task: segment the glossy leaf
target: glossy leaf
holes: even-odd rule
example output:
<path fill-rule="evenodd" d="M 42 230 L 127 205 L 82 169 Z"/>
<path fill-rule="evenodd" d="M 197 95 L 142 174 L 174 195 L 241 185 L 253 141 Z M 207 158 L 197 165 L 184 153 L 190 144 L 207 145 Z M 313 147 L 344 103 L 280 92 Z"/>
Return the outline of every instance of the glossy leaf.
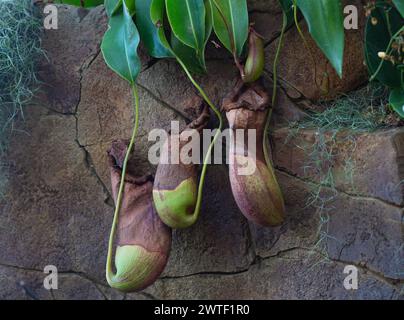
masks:
<path fill-rule="evenodd" d="M 217 36 L 223 45 L 233 54 L 239 56 L 241 55 L 246 41 L 248 37 L 248 33 L 249 25 L 247 4 L 246 0 L 211 0 L 211 4 L 213 15 L 213 28 Z"/>
<path fill-rule="evenodd" d="M 108 16 L 110 17 L 113 13 L 114 12 L 119 12 L 119 10 L 122 4 L 122 0 L 105 0 L 104 5 Z"/>
<path fill-rule="evenodd" d="M 370 74 L 373 75 L 377 72 L 376 79 L 386 85 L 393 88 L 396 87 L 400 87 L 401 83 L 401 73 L 399 69 L 395 67 L 390 61 L 384 61 L 381 68 L 379 68 L 380 64 L 382 61 L 377 54 L 380 52 L 385 52 L 388 48 L 391 36 L 397 32 L 404 24 L 404 20 L 395 8 L 391 8 L 387 13 L 388 19 L 383 8 L 374 8 L 367 21 L 365 33 L 365 58 Z"/>
<path fill-rule="evenodd" d="M 197 73 L 206 73 L 207 71 L 205 59 L 205 52 L 206 46 L 211 35 L 213 28 L 213 22 L 212 11 L 211 7 L 210 0 L 204 0 L 205 10 L 206 10 L 205 19 L 205 37 L 203 50 L 200 56 L 195 58 L 199 60 L 201 68 L 197 67 L 198 70 Z"/>
<path fill-rule="evenodd" d="M 287 27 L 290 27 L 294 22 L 294 18 L 293 1 L 291 0 L 279 0 L 279 2 L 284 14 L 286 15 L 287 19 Z"/>
<path fill-rule="evenodd" d="M 205 52 L 206 46 L 212 32 L 213 28 L 213 24 L 212 11 L 210 3 L 210 0 L 204 0 L 205 8 L 206 12 L 205 17 L 205 34 L 204 45 L 203 50 L 199 56 L 192 52 L 189 52 L 190 57 L 189 62 L 195 61 L 195 60 L 199 61 L 199 65 L 190 65 L 193 70 L 192 72 L 199 73 L 206 73 L 207 71 L 205 59 Z M 175 51 L 181 50 L 181 52 L 177 52 L 178 56 L 182 57 L 182 52 L 187 52 L 186 48 L 181 48 L 181 45 L 177 48 L 172 41 L 172 45 Z M 185 56 L 183 59 L 188 60 Z"/>
<path fill-rule="evenodd" d="M 157 29 L 157 34 L 163 46 L 170 51 L 172 51 L 172 49 L 166 37 L 164 27 L 165 23 L 164 19 L 165 15 L 165 0 L 152 0 L 150 10 L 150 16 L 153 24 L 154 24 Z"/>
<path fill-rule="evenodd" d="M 168 49 L 163 45 L 158 34 L 158 29 L 153 23 L 151 19 L 150 14 L 152 0 L 136 0 L 135 5 L 136 14 L 135 19 L 142 41 L 147 49 L 150 55 L 156 58 L 172 57 L 172 55 Z"/>
<path fill-rule="evenodd" d="M 122 8 L 122 6 L 123 0 L 105 0 L 104 6 L 105 6 L 108 17 L 114 14 L 119 13 Z M 135 0 L 126 0 L 126 5 L 132 17 L 135 13 Z"/>
<path fill-rule="evenodd" d="M 317 0 L 313 1 L 305 0 L 296 0 L 297 5 L 302 12 L 309 27 L 309 31 L 317 44 L 330 61 L 340 77 L 342 77 L 344 52 L 344 45 L 345 38 L 343 20 L 343 13 L 340 0 Z"/>
<path fill-rule="evenodd" d="M 205 23 L 205 41 L 204 45 L 205 47 L 211 35 L 213 27 L 212 6 L 211 8 L 211 5 L 210 0 L 204 0 L 205 8 L 206 12 Z"/>
<path fill-rule="evenodd" d="M 171 37 L 171 45 L 174 52 L 175 52 L 176 58 L 181 60 L 187 67 L 192 73 L 203 74 L 206 70 L 206 69 L 202 62 L 199 61 L 199 58 L 196 53 L 195 49 L 192 48 L 184 44 L 173 35 Z"/>
<path fill-rule="evenodd" d="M 166 0 L 166 9 L 169 22 L 172 30 L 176 37 L 185 44 L 196 50 L 198 54 L 202 54 L 205 43 L 205 20 L 206 12 L 203 0 Z"/>
<path fill-rule="evenodd" d="M 393 0 L 393 2 L 403 18 L 404 18 L 404 1 L 402 0 Z"/>
<path fill-rule="evenodd" d="M 166 35 L 165 26 L 165 0 L 152 0 L 150 11 L 151 20 L 158 30 L 157 33 L 161 42 L 163 46 L 167 48 L 177 60 L 179 60 L 184 63 L 187 68 L 192 72 L 200 73 L 204 71 L 204 67 L 199 60 L 197 55 L 196 50 L 184 44 L 176 38 L 173 34 L 169 35 L 171 43 L 169 42 Z"/>
<path fill-rule="evenodd" d="M 390 95 L 389 102 L 393 109 L 399 114 L 401 118 L 404 118 L 404 88 L 396 88 L 392 90 Z"/>
<path fill-rule="evenodd" d="M 130 83 L 134 84 L 140 71 L 141 63 L 137 51 L 140 39 L 138 31 L 133 21 L 125 0 L 124 0 L 122 7 L 118 12 L 110 17 L 109 22 L 109 28 L 104 36 L 101 47 L 102 52 L 107 65 L 119 75 Z"/>
<path fill-rule="evenodd" d="M 94 7 L 104 4 L 104 0 L 56 0 L 55 3 L 66 4 L 85 8 Z"/>

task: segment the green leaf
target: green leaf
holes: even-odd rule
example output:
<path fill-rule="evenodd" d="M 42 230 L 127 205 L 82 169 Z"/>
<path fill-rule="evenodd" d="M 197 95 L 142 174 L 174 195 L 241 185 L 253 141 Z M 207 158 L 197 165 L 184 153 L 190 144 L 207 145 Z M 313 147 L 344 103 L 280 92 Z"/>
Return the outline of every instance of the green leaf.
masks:
<path fill-rule="evenodd" d="M 404 18 L 404 1 L 402 0 L 393 0 L 393 2 L 403 18 Z"/>
<path fill-rule="evenodd" d="M 105 0 L 104 6 L 105 6 L 107 14 L 109 17 L 117 13 L 119 13 L 122 7 L 123 0 Z M 126 0 L 126 5 L 132 17 L 135 13 L 135 0 Z"/>
<path fill-rule="evenodd" d="M 104 0 L 56 0 L 55 3 L 66 4 L 85 8 L 94 7 L 104 4 Z"/>
<path fill-rule="evenodd" d="M 157 34 L 158 34 L 161 44 L 169 50 L 176 59 L 180 61 L 192 72 L 200 73 L 205 71 L 205 67 L 201 62 L 197 55 L 196 50 L 184 44 L 180 41 L 171 33 L 170 37 L 171 45 L 167 38 L 165 28 L 165 0 L 152 0 L 150 11 L 151 20 L 158 30 Z"/>
<path fill-rule="evenodd" d="M 109 28 L 105 34 L 101 46 L 101 48 L 106 64 L 119 75 L 130 83 L 134 85 L 141 68 L 141 63 L 137 51 L 140 39 L 138 31 L 132 19 L 132 17 L 127 6 L 127 0 L 123 1 L 122 9 L 110 17 L 109 22 Z"/>
<path fill-rule="evenodd" d="M 128 11 L 133 18 L 134 15 L 136 10 L 135 9 L 135 3 L 138 1 L 132 0 L 125 0 L 126 6 L 128 10 Z"/>
<path fill-rule="evenodd" d="M 389 102 L 393 109 L 399 114 L 401 118 L 404 118 L 404 88 L 396 88 L 392 90 L 390 94 Z"/>
<path fill-rule="evenodd" d="M 192 48 L 184 44 L 172 34 L 171 39 L 171 45 L 174 52 L 175 52 L 176 58 L 181 60 L 187 67 L 192 73 L 203 74 L 206 70 L 205 66 L 199 62 L 199 58 L 196 53 L 195 49 Z"/>
<path fill-rule="evenodd" d="M 234 55 L 239 56 L 242 54 L 245 43 L 248 37 L 249 27 L 248 12 L 246 0 L 210 0 L 213 14 L 213 28 L 217 36 L 223 45 Z"/>
<path fill-rule="evenodd" d="M 105 0 L 104 5 L 108 16 L 111 17 L 114 12 L 119 12 L 118 9 L 120 9 L 120 8 L 122 4 L 122 0 Z"/>
<path fill-rule="evenodd" d="M 365 31 L 365 58 L 370 74 L 373 75 L 377 72 L 376 79 L 389 87 L 401 87 L 401 73 L 399 69 L 394 66 L 390 61 L 383 61 L 381 69 L 379 66 L 382 61 L 377 54 L 380 52 L 385 52 L 388 48 L 391 37 L 403 26 L 404 20 L 396 9 L 392 7 L 387 12 L 382 8 L 376 7 L 378 8 L 373 9 L 371 14 L 368 18 Z"/>
<path fill-rule="evenodd" d="M 206 12 L 205 23 L 205 41 L 204 46 L 206 46 L 212 32 L 213 26 L 213 22 L 212 9 L 211 5 L 210 0 L 204 0 Z"/>
<path fill-rule="evenodd" d="M 345 39 L 342 8 L 340 0 L 317 0 L 313 1 L 305 0 L 296 0 L 297 5 L 302 12 L 309 26 L 309 31 L 319 47 L 330 61 L 340 77 L 342 77 L 344 52 L 344 43 Z"/>
<path fill-rule="evenodd" d="M 283 11 L 287 18 L 287 27 L 290 27 L 294 22 L 294 16 L 293 1 L 291 0 L 279 0 L 280 5 Z"/>
<path fill-rule="evenodd" d="M 158 34 L 158 29 L 153 23 L 150 15 L 152 0 L 138 0 L 135 1 L 136 17 L 136 24 L 139 30 L 140 36 L 150 55 L 156 58 L 172 57 L 172 55 L 168 49 L 163 45 Z"/>
<path fill-rule="evenodd" d="M 157 29 L 157 34 L 160 40 L 160 41 L 165 48 L 171 51 L 172 51 L 172 49 L 166 37 L 164 27 L 165 23 L 164 19 L 165 15 L 165 0 L 152 0 L 150 10 L 150 15 L 152 22 L 155 26 Z"/>
<path fill-rule="evenodd" d="M 199 56 L 202 52 L 205 44 L 205 18 L 206 12 L 203 0 L 166 0 L 166 9 L 169 22 L 172 30 L 176 37 L 185 44 L 195 49 Z"/>

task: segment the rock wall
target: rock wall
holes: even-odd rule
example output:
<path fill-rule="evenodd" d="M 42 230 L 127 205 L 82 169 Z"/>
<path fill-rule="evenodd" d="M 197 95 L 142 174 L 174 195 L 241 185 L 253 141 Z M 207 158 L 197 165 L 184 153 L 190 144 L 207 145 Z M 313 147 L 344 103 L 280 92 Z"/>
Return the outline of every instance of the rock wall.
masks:
<path fill-rule="evenodd" d="M 114 139 L 130 136 L 133 120 L 131 94 L 128 85 L 105 66 L 99 47 L 106 25 L 103 8 L 85 11 L 60 6 L 59 11 L 59 30 L 46 31 L 43 42 L 50 60 L 40 68 L 45 88 L 37 104 L 28 107 L 12 141 L 8 158 L 11 168 L 9 185 L 0 203 L 0 299 L 7 299 L 319 299 L 403 299 L 404 271 L 403 238 L 403 181 L 404 130 L 400 128 L 359 135 L 355 155 L 354 188 L 337 178 L 337 190 L 325 190 L 333 194 L 333 201 L 328 204 L 327 222 L 316 206 L 307 205 L 307 200 L 319 181 L 303 172 L 306 154 L 298 146 L 315 143 L 315 132 L 305 131 L 287 143 L 288 130 L 285 122 L 301 119 L 305 109 L 314 107 L 310 101 L 319 98 L 321 93 L 314 83 L 314 70 L 294 28 L 288 31 L 280 64 L 281 90 L 272 136 L 273 152 L 279 181 L 286 199 L 287 221 L 282 227 L 266 229 L 248 223 L 239 211 L 232 197 L 225 166 L 211 166 L 207 178 L 202 215 L 198 223 L 190 229 L 173 232 L 173 246 L 169 263 L 161 278 L 151 287 L 140 293 L 123 295 L 108 288 L 104 276 L 107 244 L 113 211 L 105 151 Z M 154 128 L 169 128 L 171 119 L 186 122 L 185 101 L 197 94 L 174 61 L 151 61 L 143 54 L 144 66 L 139 78 L 141 109 L 141 129 L 136 148 L 136 158 L 139 174 L 155 169 L 147 162 L 147 133 Z M 367 75 L 362 63 L 361 31 L 348 31 L 346 77 L 339 81 L 320 52 L 313 46 L 319 75 L 326 69 L 330 74 L 330 95 L 354 89 L 365 82 Z M 209 44 L 208 57 L 209 75 L 197 78 L 217 105 L 234 84 L 237 74 L 232 62 L 225 52 Z M 249 1 L 252 18 L 259 32 L 266 37 L 267 56 L 272 57 L 279 33 L 281 14 L 275 0 Z M 43 286 L 45 265 L 56 265 L 59 272 L 59 290 L 47 291 Z M 347 291 L 343 285 L 345 265 L 355 265 L 359 271 L 359 290 Z M 271 63 L 269 59 L 266 68 L 266 82 L 270 88 Z M 338 150 L 341 157 L 350 150 L 341 143 Z M 333 171 L 338 178 L 341 170 L 337 163 Z"/>

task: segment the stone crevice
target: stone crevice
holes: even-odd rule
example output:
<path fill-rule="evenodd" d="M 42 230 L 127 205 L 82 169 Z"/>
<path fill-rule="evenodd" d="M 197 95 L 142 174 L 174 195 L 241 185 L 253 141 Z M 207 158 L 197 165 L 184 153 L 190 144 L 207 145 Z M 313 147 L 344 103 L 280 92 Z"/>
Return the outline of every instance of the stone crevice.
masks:
<path fill-rule="evenodd" d="M 371 270 L 364 265 L 360 265 L 347 261 L 332 259 L 326 256 L 322 252 L 309 248 L 297 246 L 281 250 L 275 254 L 267 256 L 261 256 L 257 255 L 252 263 L 246 268 L 242 270 L 233 272 L 223 272 L 219 271 L 201 272 L 178 276 L 171 276 L 161 277 L 158 281 L 176 280 L 177 279 L 189 278 L 197 276 L 231 276 L 243 274 L 249 272 L 253 267 L 258 266 L 264 262 L 273 259 L 285 259 L 299 260 L 302 259 L 298 257 L 294 258 L 290 257 L 286 255 L 295 252 L 305 252 L 311 254 L 317 254 L 324 257 L 326 261 L 330 261 L 337 264 L 352 265 L 356 267 L 364 273 L 369 275 L 385 283 L 399 291 L 404 284 L 404 279 L 400 280 L 389 278 L 378 272 Z M 98 286 L 99 285 L 105 288 L 109 288 L 104 284 L 100 283 L 81 272 L 73 271 L 60 271 L 59 274 L 66 275 L 73 275 L 81 277 L 89 281 L 93 284 L 106 300 L 109 300 L 105 294 Z M 0 267 L 12 268 L 24 271 L 43 273 L 42 270 L 0 263 Z M 140 294 L 149 299 L 159 299 L 147 292 L 140 292 Z"/>
<path fill-rule="evenodd" d="M 38 296 L 27 286 L 23 283 L 17 283 L 17 287 L 18 285 L 23 291 L 25 295 L 33 300 L 40 300 Z"/>
<path fill-rule="evenodd" d="M 107 187 L 104 183 L 102 179 L 99 175 L 96 170 L 91 156 L 86 147 L 81 145 L 78 139 L 76 137 L 75 141 L 77 145 L 82 151 L 84 155 L 84 160 L 86 167 L 89 171 L 97 180 L 97 181 L 101 186 L 103 190 L 103 192 L 105 196 L 104 202 L 108 205 L 112 207 L 113 207 L 112 203 L 113 203 L 111 194 L 110 193 Z M 76 116 L 76 120 L 77 122 L 77 118 Z"/>
<path fill-rule="evenodd" d="M 339 193 L 349 197 L 352 199 L 354 199 L 366 201 L 376 201 L 388 206 L 393 207 L 400 209 L 404 209 L 404 207 L 387 201 L 379 198 L 363 195 L 357 194 L 353 194 L 342 190 L 338 188 L 334 189 Z M 285 168 L 277 166 L 275 166 L 276 170 L 302 182 L 313 186 L 319 186 L 319 184 L 314 181 L 311 180 L 306 178 L 303 178 L 291 172 Z"/>
<path fill-rule="evenodd" d="M 78 101 L 75 107 L 75 111 L 74 113 L 76 116 L 81 102 L 82 94 L 82 82 L 85 71 L 89 69 L 93 63 L 98 57 L 101 53 L 101 52 L 100 48 L 95 54 L 91 55 L 88 57 L 87 58 L 81 66 L 79 72 L 79 92 Z"/>
<path fill-rule="evenodd" d="M 103 296 L 104 300 L 109 300 L 107 296 L 104 292 L 104 291 L 100 289 L 98 284 L 88 279 L 87 280 L 91 281 L 93 285 L 102 296 Z"/>
<path fill-rule="evenodd" d="M 275 258 L 279 259 L 294 260 L 300 260 L 302 259 L 297 257 L 295 258 L 287 257 L 287 254 L 295 252 L 305 252 L 311 254 L 317 254 L 324 257 L 325 261 L 329 261 L 341 265 L 352 265 L 356 267 L 360 270 L 365 274 L 369 274 L 374 278 L 392 287 L 397 291 L 401 290 L 402 285 L 404 285 L 404 279 L 400 280 L 394 279 L 389 278 L 384 275 L 380 273 L 370 269 L 363 265 L 360 265 L 347 261 L 332 259 L 326 256 L 321 252 L 317 250 L 310 248 L 296 246 L 286 249 L 280 251 L 275 254 L 263 257 L 257 255 L 256 258 L 246 269 L 235 272 L 222 272 L 218 271 L 210 272 L 200 272 L 186 275 L 178 276 L 161 277 L 159 281 L 169 280 L 173 280 L 207 275 L 212 276 L 231 276 L 243 274 L 249 272 L 253 267 L 258 266 L 264 262 Z"/>
<path fill-rule="evenodd" d="M 87 58 L 88 62 L 84 62 L 81 67 L 79 73 L 80 73 L 79 94 L 79 98 L 78 102 L 76 106 L 74 115 L 76 124 L 75 126 L 76 132 L 76 137 L 75 141 L 79 148 L 83 151 L 84 155 L 85 163 L 86 167 L 88 168 L 90 172 L 97 180 L 102 187 L 104 193 L 106 197 L 104 201 L 106 204 L 111 205 L 111 201 L 112 197 L 107 188 L 95 169 L 91 156 L 85 146 L 80 143 L 79 138 L 79 119 L 78 112 L 81 101 L 82 95 L 82 83 L 84 72 L 88 70 L 101 53 L 101 49 L 93 55 Z"/>
<path fill-rule="evenodd" d="M 256 249 L 255 242 L 253 239 L 251 228 L 251 224 L 246 220 L 245 219 L 246 227 L 246 244 L 247 242 L 246 249 L 246 257 L 251 251 L 253 254 L 255 258 L 257 255 Z"/>
<path fill-rule="evenodd" d="M 338 260 L 340 260 L 345 249 L 349 248 L 351 246 L 355 243 L 355 239 L 354 238 L 349 241 L 345 243 L 344 244 L 341 248 L 341 249 L 338 255 Z"/>
<path fill-rule="evenodd" d="M 278 84 L 278 88 L 282 90 L 283 90 L 286 95 L 291 101 L 295 102 L 295 106 L 302 111 L 304 111 L 297 104 L 302 100 L 306 100 L 308 99 L 304 98 L 303 93 L 291 83 L 278 75 L 277 78 Z M 300 98 L 295 98 L 290 96 L 287 91 L 286 86 L 297 92 L 300 96 Z M 271 82 L 272 84 L 273 80 L 273 74 L 272 70 L 263 69 L 266 76 Z"/>
<path fill-rule="evenodd" d="M 191 120 L 188 116 L 169 104 L 165 101 L 160 98 L 148 88 L 142 84 L 138 83 L 138 87 L 145 91 L 148 95 L 155 100 L 164 107 L 168 108 L 168 109 L 173 111 L 174 113 L 178 115 L 186 121 L 189 122 L 191 122 Z"/>
<path fill-rule="evenodd" d="M 305 248 L 297 247 L 293 247 L 286 249 L 282 250 L 273 255 L 263 257 L 256 255 L 252 262 L 248 267 L 241 270 L 235 271 L 205 271 L 189 274 L 177 276 L 166 276 L 159 279 L 162 280 L 167 280 L 187 278 L 195 276 L 203 275 L 224 276 L 229 276 L 242 274 L 248 272 L 251 268 L 260 264 L 264 261 L 274 258 L 284 258 L 282 255 L 298 250 L 302 250 Z"/>
<path fill-rule="evenodd" d="M 271 38 L 266 41 L 265 40 L 264 47 L 265 49 L 269 47 L 271 45 L 276 41 L 279 39 L 280 39 L 281 31 L 278 32 L 278 33 Z M 294 23 L 293 25 L 289 27 L 286 29 L 284 34 L 286 35 L 289 30 L 295 27 Z M 284 47 L 285 43 L 283 43 L 282 47 Z M 279 53 L 282 54 L 282 51 Z M 302 19 L 298 19 L 299 21 Z"/>
<path fill-rule="evenodd" d="M 148 299 L 153 300 L 159 300 L 158 298 L 151 294 L 147 292 L 140 292 L 138 293 Z"/>
<path fill-rule="evenodd" d="M 404 285 L 404 279 L 395 279 L 387 277 L 383 274 L 367 267 L 366 265 L 356 264 L 350 261 L 338 260 L 334 259 L 330 259 L 330 261 L 341 264 L 346 265 L 352 265 L 356 267 L 366 273 L 369 274 L 375 278 L 399 290 L 402 285 Z"/>
<path fill-rule="evenodd" d="M 59 276 L 60 275 L 72 275 L 80 277 L 92 283 L 101 294 L 107 299 L 105 293 L 102 292 L 98 286 L 106 287 L 107 288 L 105 284 L 100 283 L 94 279 L 93 279 L 86 274 L 82 272 L 75 271 L 69 270 L 65 270 L 67 271 L 58 271 Z M 0 262 L 0 267 L 14 269 L 27 272 L 33 272 L 37 273 L 44 274 L 43 270 L 32 268 L 8 264 Z M 35 296 L 35 294 L 31 292 L 28 288 L 23 285 L 19 284 L 24 290 L 25 291 L 27 295 L 31 295 Z M 51 295 L 54 297 L 53 293 Z"/>

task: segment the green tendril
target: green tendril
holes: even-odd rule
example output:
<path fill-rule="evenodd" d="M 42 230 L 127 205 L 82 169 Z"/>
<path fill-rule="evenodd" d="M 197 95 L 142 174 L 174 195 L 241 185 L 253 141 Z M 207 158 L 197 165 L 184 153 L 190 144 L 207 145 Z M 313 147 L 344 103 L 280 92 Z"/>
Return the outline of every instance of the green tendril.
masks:
<path fill-rule="evenodd" d="M 280 54 L 283 44 L 284 36 L 287 26 L 287 17 L 285 13 L 283 15 L 283 23 L 282 28 L 276 53 L 273 64 L 273 85 L 272 104 L 271 108 L 268 112 L 264 132 L 264 137 L 263 146 L 264 156 L 266 163 L 268 167 L 272 165 L 269 154 L 268 145 L 268 139 L 270 123 L 274 106 L 275 106 L 277 93 L 277 83 L 278 81 L 277 70 Z"/>
<path fill-rule="evenodd" d="M 184 70 L 189 79 L 201 95 L 206 102 L 216 115 L 219 121 L 219 126 L 208 149 L 207 153 L 204 159 L 203 164 L 201 175 L 198 188 L 198 193 L 196 206 L 193 214 L 195 222 L 199 216 L 201 208 L 202 200 L 203 189 L 208 165 L 208 161 L 212 151 L 213 147 L 217 140 L 221 132 L 223 125 L 223 120 L 220 112 L 219 111 L 208 97 L 204 91 L 192 76 L 185 64 L 177 57 L 177 60 L 181 66 Z"/>
<path fill-rule="evenodd" d="M 391 47 L 396 38 L 402 33 L 400 32 L 404 32 L 404 26 L 398 30 L 393 36 L 390 40 L 389 44 L 385 51 L 387 55 L 388 54 L 391 52 Z M 385 61 L 384 59 L 381 59 L 381 62 L 380 62 L 378 67 L 373 75 L 371 76 L 370 81 L 371 82 L 375 80 L 382 68 Z"/>
<path fill-rule="evenodd" d="M 109 240 L 106 270 L 106 276 L 108 283 L 112 286 L 114 282 L 113 280 L 112 261 L 113 245 L 116 232 L 117 225 L 119 217 L 124 190 L 127 167 L 128 162 L 133 149 L 139 126 L 139 98 L 137 88 L 135 84 L 132 87 L 133 96 L 134 100 L 135 118 L 135 122 L 133 131 L 131 139 L 126 154 L 123 165 L 119 190 L 117 198 L 112 227 Z"/>

